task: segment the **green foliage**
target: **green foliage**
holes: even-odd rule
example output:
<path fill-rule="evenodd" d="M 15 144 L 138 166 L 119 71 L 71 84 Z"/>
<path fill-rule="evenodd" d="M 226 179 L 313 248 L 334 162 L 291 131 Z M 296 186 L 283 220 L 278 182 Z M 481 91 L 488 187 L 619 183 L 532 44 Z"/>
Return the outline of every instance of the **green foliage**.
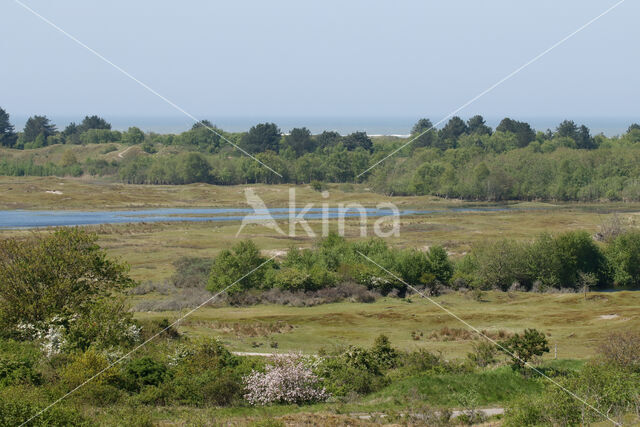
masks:
<path fill-rule="evenodd" d="M 278 152 L 281 135 L 280 129 L 273 123 L 263 123 L 252 127 L 241 139 L 241 146 L 250 153 L 258 153 L 268 151 Z"/>
<path fill-rule="evenodd" d="M 148 356 L 146 356 L 132 360 L 123 368 L 123 380 L 126 388 L 130 391 L 138 392 L 145 386 L 156 386 L 162 383 L 167 377 L 167 367 L 161 363 Z"/>
<path fill-rule="evenodd" d="M 89 130 L 110 130 L 112 125 L 104 119 L 96 115 L 91 116 L 85 116 L 81 123 L 77 127 L 77 132 L 81 133 L 85 132 Z"/>
<path fill-rule="evenodd" d="M 496 356 L 497 351 L 496 346 L 488 342 L 483 340 L 478 343 L 474 343 L 472 352 L 468 353 L 467 356 L 468 360 L 475 365 L 482 368 L 493 364 L 497 361 Z"/>
<path fill-rule="evenodd" d="M 606 250 L 606 254 L 612 270 L 614 283 L 618 286 L 627 287 L 636 286 L 640 285 L 640 232 L 636 231 L 632 231 L 618 235 L 608 246 Z"/>
<path fill-rule="evenodd" d="M 499 343 L 498 349 L 508 355 L 511 360 L 511 365 L 514 370 L 522 371 L 529 362 L 536 356 L 542 356 L 545 352 L 549 352 L 548 343 L 545 334 L 535 329 L 526 329 L 522 335 L 516 334 L 509 338 Z"/>
<path fill-rule="evenodd" d="M 541 396 L 534 398 L 527 397 L 516 400 L 508 406 L 505 415 L 505 426 L 566 425 L 583 425 L 604 420 L 603 413 L 611 418 L 620 420 L 625 413 L 637 411 L 637 397 L 640 390 L 640 377 L 636 374 L 630 374 L 625 370 L 612 365 L 596 363 L 588 363 L 580 371 L 565 378 L 555 378 L 561 387 L 553 384 L 548 384 Z M 579 401 L 564 390 L 569 390 L 599 410 L 600 414 Z"/>
<path fill-rule="evenodd" d="M 265 276 L 265 270 L 271 267 L 268 265 L 260 266 L 267 260 L 260 255 L 258 248 L 251 240 L 246 240 L 238 243 L 230 250 L 221 251 L 215 259 L 210 274 L 207 289 L 213 292 L 219 292 L 226 289 L 235 283 L 235 285 L 226 291 L 231 294 L 237 291 L 261 287 Z"/>
<path fill-rule="evenodd" d="M 37 415 L 39 415 L 29 422 L 29 426 L 46 427 L 88 426 L 92 424 L 76 411 L 77 410 L 60 405 L 54 406 L 41 414 L 38 413 L 47 406 L 46 404 L 23 396 L 4 393 L 0 399 L 0 425 L 7 426 L 16 426 L 21 425 L 31 418 Z"/>
<path fill-rule="evenodd" d="M 140 144 L 144 142 L 145 136 L 143 132 L 139 128 L 135 127 L 129 127 L 127 132 L 123 133 L 122 138 L 123 143 L 132 145 L 136 144 Z"/>
<path fill-rule="evenodd" d="M 10 116 L 4 109 L 0 108 L 0 146 L 8 147 L 11 148 L 15 146 L 18 136 L 15 131 L 14 126 L 10 122 Z"/>
<path fill-rule="evenodd" d="M 39 357 L 39 351 L 30 343 L 20 342 L 12 340 L 2 340 L 0 343 L 0 387 L 16 385 L 39 385 L 42 381 L 42 374 L 37 370 L 37 365 Z"/>
<path fill-rule="evenodd" d="M 79 228 L 61 228 L 52 233 L 39 235 L 26 239 L 11 238 L 0 241 L 0 318 L 5 327 L 14 327 L 20 323 L 36 323 L 49 320 L 54 316 L 70 317 L 88 315 L 102 299 L 111 296 L 114 292 L 132 285 L 133 281 L 127 275 L 128 265 L 107 258 L 107 253 L 96 244 L 97 236 L 87 233 Z"/>
<path fill-rule="evenodd" d="M 494 241 L 486 241 L 476 245 L 471 252 L 459 265 L 460 273 L 472 276 L 477 285 L 484 289 L 496 288 L 507 291 L 515 282 L 529 289 L 536 284 L 540 290 L 547 288 L 567 288 L 578 289 L 582 287 L 582 279 L 586 273 L 595 278 L 597 284 L 606 284 L 609 280 L 609 270 L 607 258 L 589 234 L 583 231 L 572 231 L 553 236 L 545 234 L 541 235 L 533 242 L 525 243 L 506 239 Z"/>
<path fill-rule="evenodd" d="M 389 383 L 389 379 L 385 374 L 389 367 L 395 366 L 397 355 L 396 351 L 391 347 L 386 337 L 382 335 L 377 338 L 373 348 L 369 350 L 353 346 L 333 357 L 323 359 L 317 370 L 319 375 L 323 380 L 323 385 L 330 394 L 337 396 L 344 396 L 350 393 L 366 394 L 380 389 Z"/>
<path fill-rule="evenodd" d="M 40 146 L 46 145 L 46 138 L 55 134 L 56 128 L 46 116 L 35 115 L 29 118 L 26 123 L 23 132 L 23 139 L 25 143 L 34 142 L 39 136 L 43 139 Z"/>

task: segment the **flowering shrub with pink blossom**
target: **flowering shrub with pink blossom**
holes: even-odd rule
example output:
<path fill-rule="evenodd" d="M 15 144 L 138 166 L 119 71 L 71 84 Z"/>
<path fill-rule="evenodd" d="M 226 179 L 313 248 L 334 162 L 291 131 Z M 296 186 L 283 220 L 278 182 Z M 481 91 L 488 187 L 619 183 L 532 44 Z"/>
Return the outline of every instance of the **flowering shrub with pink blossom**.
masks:
<path fill-rule="evenodd" d="M 273 403 L 300 403 L 326 400 L 330 396 L 320 384 L 320 378 L 313 371 L 308 360 L 298 353 L 293 355 L 276 355 L 273 359 L 271 364 L 266 366 L 264 372 L 254 371 L 243 378 L 246 391 L 245 397 L 251 405 L 265 405 Z"/>

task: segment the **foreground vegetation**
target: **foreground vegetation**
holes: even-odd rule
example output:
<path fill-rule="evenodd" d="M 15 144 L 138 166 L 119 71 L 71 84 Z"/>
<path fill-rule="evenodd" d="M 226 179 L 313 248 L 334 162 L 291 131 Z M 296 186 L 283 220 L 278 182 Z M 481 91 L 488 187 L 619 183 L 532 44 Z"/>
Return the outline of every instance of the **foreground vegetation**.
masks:
<path fill-rule="evenodd" d="M 230 321 L 242 324 L 242 309 L 208 307 L 175 326 L 171 314 L 131 317 L 122 302 L 123 292 L 137 285 L 127 276 L 127 265 L 110 258 L 96 243 L 96 238 L 79 229 L 63 229 L 25 239 L 4 239 L 0 245 L 0 320 L 2 324 L 0 343 L 0 418 L 3 424 L 19 424 L 94 375 L 100 375 L 31 422 L 35 425 L 113 424 L 144 425 L 180 419 L 207 425 L 220 421 L 274 419 L 276 424 L 285 422 L 284 412 L 317 412 L 345 423 L 358 412 L 373 413 L 374 420 L 382 411 L 388 420 L 416 424 L 476 423 L 487 416 L 478 408 L 491 405 L 506 406 L 504 420 L 507 425 L 576 424 L 604 419 L 602 415 L 565 394 L 524 365 L 523 360 L 535 363 L 545 374 L 584 397 L 605 415 L 619 420 L 638 412 L 640 337 L 631 332 L 608 333 L 602 325 L 611 320 L 620 331 L 633 331 L 638 298 L 632 293 L 549 296 L 514 292 L 449 294 L 437 298 L 476 325 L 501 325 L 503 329 L 487 328 L 483 333 L 499 343 L 497 347 L 464 329 L 446 325 L 454 320 L 427 302 L 388 296 L 373 303 L 341 303 L 345 314 L 337 318 L 330 312 L 341 305 L 305 307 L 260 306 L 247 313 L 253 324 L 233 328 Z M 319 339 L 328 324 L 346 340 L 304 355 L 286 352 L 274 359 L 231 354 L 225 345 L 231 335 L 267 333 L 271 350 L 286 349 L 284 336 L 302 331 Z M 222 272 L 218 263 L 251 262 L 261 255 L 246 241 L 231 252 L 220 254 L 213 263 L 181 260 L 175 280 L 185 287 L 211 269 L 210 289 L 215 290 Z M 425 256 L 425 264 L 412 260 L 411 265 L 422 265 L 444 285 L 455 272 L 442 249 L 434 248 L 424 256 L 411 251 L 397 252 L 374 241 L 354 246 L 381 260 L 399 261 L 406 257 Z M 334 236 L 305 254 L 295 251 L 272 269 L 300 268 L 307 256 L 326 267 L 329 254 L 347 250 L 353 246 Z M 587 363 L 549 360 L 551 347 L 559 339 L 562 353 L 573 359 L 581 353 L 570 353 L 559 332 L 563 327 L 566 341 L 575 337 L 576 328 L 593 356 Z M 230 332 L 216 340 L 197 332 L 214 324 L 210 315 L 219 316 L 219 327 Z M 254 324 L 284 319 L 295 322 L 294 312 L 308 317 L 308 324 L 277 324 L 274 328 Z M 455 341 L 466 342 L 466 351 L 444 355 L 436 351 Z M 287 273 L 273 283 L 298 283 L 297 274 Z M 374 326 L 376 318 L 387 324 L 391 341 Z M 357 316 L 373 320 L 368 337 L 361 332 L 368 327 Z M 596 316 L 614 309 L 623 316 Z M 414 344 L 401 346 L 400 333 Z M 136 351 L 136 345 L 154 337 L 145 347 Z M 251 280 L 241 286 L 251 291 Z M 358 324 L 351 332 L 344 326 Z M 532 312 L 539 316 L 524 320 Z M 541 329 L 520 329 L 527 325 Z"/>
<path fill-rule="evenodd" d="M 554 131 L 535 132 L 529 124 L 506 118 L 494 130 L 488 127 L 480 115 L 465 121 L 455 116 L 441 129 L 432 129 L 430 120 L 423 119 L 416 123 L 410 138 L 370 138 L 362 131 L 343 136 L 329 130 L 314 136 L 305 128 L 292 129 L 286 136 L 274 123 L 258 124 L 245 133 L 227 133 L 206 121 L 195 124 L 192 129 L 177 135 L 145 133 L 133 126 L 124 132 L 111 130 L 111 125 L 98 116 L 86 116 L 79 125 L 71 123 L 61 132 L 44 116 L 31 117 L 22 132 L 15 132 L 5 111 L 0 108 L 0 146 L 5 147 L 0 165 L 0 175 L 21 176 L 105 176 L 130 184 L 184 184 L 202 182 L 223 185 L 255 183 L 312 183 L 320 190 L 325 183 L 344 183 L 363 182 L 380 193 L 392 195 L 430 195 L 471 200 L 523 200 L 640 201 L 638 178 L 640 126 L 633 123 L 622 136 L 591 135 L 588 128 L 569 121 L 561 122 Z M 414 141 L 367 174 L 358 176 L 370 166 L 410 141 Z M 279 173 L 281 177 L 234 149 L 228 141 L 242 148 Z M 95 147 L 87 152 L 81 147 Z"/>

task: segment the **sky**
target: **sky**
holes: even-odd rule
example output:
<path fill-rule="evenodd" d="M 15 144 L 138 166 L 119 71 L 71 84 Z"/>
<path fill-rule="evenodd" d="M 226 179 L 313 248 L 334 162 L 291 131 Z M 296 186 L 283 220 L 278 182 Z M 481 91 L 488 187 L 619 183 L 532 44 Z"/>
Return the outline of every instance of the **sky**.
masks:
<path fill-rule="evenodd" d="M 554 0 L 518 1 L 508 0 L 284 1 L 218 1 L 112 0 L 105 2 L 78 0 L 21 0 L 21 1 L 194 116 L 220 122 L 293 118 L 312 120 L 330 116 L 345 121 L 357 118 L 401 119 L 409 123 L 423 116 L 437 121 L 615 4 L 617 0 Z M 627 1 L 459 113 L 464 118 L 478 113 L 490 118 L 587 118 L 593 121 L 640 121 L 640 57 L 636 52 L 640 37 L 640 1 Z M 187 117 L 11 0 L 0 2 L 0 104 L 17 122 L 35 113 L 61 118 L 98 114 L 115 121 L 128 117 L 164 118 L 189 122 Z"/>

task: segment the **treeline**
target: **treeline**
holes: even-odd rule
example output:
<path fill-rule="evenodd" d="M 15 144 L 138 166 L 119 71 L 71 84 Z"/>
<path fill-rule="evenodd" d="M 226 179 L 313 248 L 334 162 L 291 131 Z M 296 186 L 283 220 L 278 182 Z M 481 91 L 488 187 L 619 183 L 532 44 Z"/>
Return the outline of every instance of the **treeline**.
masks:
<path fill-rule="evenodd" d="M 631 230 L 619 233 L 603 243 L 598 243 L 585 231 L 572 231 L 553 236 L 545 234 L 530 242 L 503 240 L 487 242 L 475 246 L 471 252 L 455 263 L 441 246 L 433 246 L 426 252 L 413 249 L 393 249 L 380 239 L 352 243 L 334 234 L 321 241 L 312 250 L 291 248 L 282 262 L 272 261 L 238 283 L 227 292 L 234 293 L 256 290 L 264 291 L 276 288 L 287 291 L 314 291 L 347 283 L 356 283 L 382 295 L 392 293 L 403 297 L 410 287 L 422 290 L 430 295 L 437 295 L 445 288 L 462 289 L 536 291 L 554 291 L 567 290 L 576 292 L 599 288 L 637 288 L 640 284 L 640 232 Z M 230 250 L 222 251 L 213 262 L 207 289 L 213 293 L 225 289 L 246 271 L 251 271 L 267 261 L 251 241 L 242 241 Z"/>
<path fill-rule="evenodd" d="M 88 159 L 81 163 L 76 160 L 40 165 L 31 160 L 3 159 L 0 163 L 0 175 L 79 175 L 116 176 L 123 182 L 141 184 L 183 184 L 202 182 L 224 185 L 256 183 L 367 182 L 374 190 L 390 195 L 430 195 L 471 200 L 640 200 L 640 125 L 632 124 L 624 135 L 612 137 L 592 134 L 586 126 L 565 119 L 554 131 L 535 131 L 528 123 L 506 118 L 493 130 L 479 114 L 466 121 L 454 116 L 440 129 L 435 129 L 427 118 L 419 120 L 412 130 L 411 143 L 361 177 L 363 171 L 407 143 L 410 139 L 386 137 L 372 139 L 362 131 L 343 136 L 329 130 L 313 136 L 307 128 L 294 128 L 286 135 L 273 123 L 258 124 L 247 132 L 229 133 L 217 128 L 206 120 L 195 124 L 190 130 L 179 134 L 145 133 L 133 126 L 125 132 L 113 131 L 110 124 L 98 116 L 87 116 L 78 125 L 71 123 L 61 132 L 44 116 L 31 116 L 22 132 L 15 132 L 6 112 L 0 108 L 0 145 L 17 149 L 37 148 L 54 144 L 105 144 L 117 142 L 140 146 L 144 153 L 120 160 Z M 234 148 L 234 143 L 279 173 L 280 177 Z M 162 155 L 161 147 L 178 147 L 185 153 L 176 155 Z"/>

